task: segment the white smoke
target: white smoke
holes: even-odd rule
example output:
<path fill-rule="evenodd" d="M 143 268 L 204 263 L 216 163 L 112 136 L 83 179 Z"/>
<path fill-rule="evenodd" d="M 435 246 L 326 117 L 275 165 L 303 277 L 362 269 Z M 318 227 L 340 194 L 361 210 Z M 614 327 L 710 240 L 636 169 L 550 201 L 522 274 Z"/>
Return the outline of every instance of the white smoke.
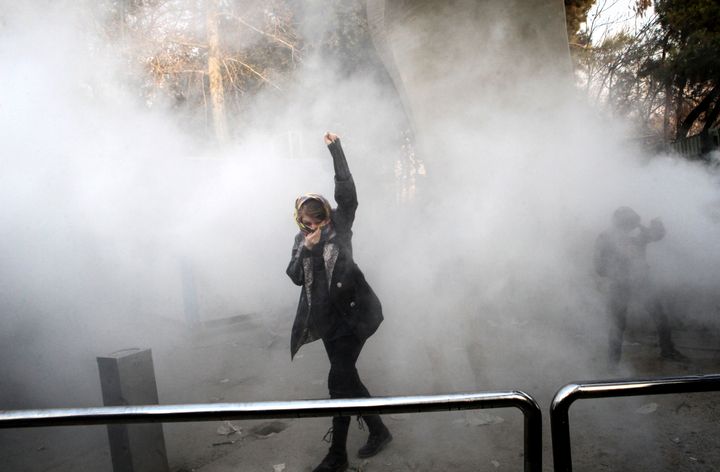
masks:
<path fill-rule="evenodd" d="M 3 375 L 21 394 L 15 405 L 45 405 L 42 385 L 62 384 L 55 393 L 82 403 L 96 402 L 98 394 L 60 380 L 95 378 L 92 356 L 135 345 L 172 346 L 184 341 L 171 327 L 186 324 L 182 267 L 192 268 L 201 320 L 248 314 L 289 336 L 298 290 L 284 275 L 296 229 L 291 216 L 295 196 L 310 191 L 332 195 L 332 164 L 321 138 L 326 129 L 340 134 L 358 189 L 360 204 L 355 225 L 354 256 L 383 302 L 387 321 L 365 349 L 360 364 L 387 367 L 367 382 L 374 394 L 403 394 L 512 387 L 547 393 L 575 377 L 594 377 L 602 370 L 606 346 L 604 301 L 591 265 L 594 240 L 619 205 L 633 206 L 644 219 L 663 217 L 668 237 L 649 248 L 649 259 L 661 283 L 687 302 L 683 311 L 672 313 L 675 324 L 714 323 L 711 295 L 694 307 L 688 294 L 710 294 L 720 281 L 717 175 L 707 167 L 672 156 L 648 156 L 627 141 L 624 124 L 603 122 L 574 96 L 562 72 L 538 70 L 513 47 L 514 27 L 500 21 L 460 42 L 435 45 L 453 53 L 435 69 L 426 68 L 435 51 L 416 51 L 415 62 L 398 57 L 406 78 L 431 74 L 434 94 L 417 107 L 419 154 L 427 163 L 428 177 L 418 180 L 416 200 L 399 205 L 393 173 L 398 157 L 396 129 L 403 118 L 391 88 L 379 84 L 374 73 L 345 75 L 321 57 L 308 56 L 289 90 L 256 97 L 238 141 L 225 148 L 212 148 L 184 132 L 167 110 L 146 109 L 125 79 L 125 67 L 89 24 L 94 17 L 70 2 L 4 3 L 0 26 L 0 228 L 1 346 L 17 362 L 5 362 Z M 59 358 L 82 365 L 70 373 L 55 368 Z M 32 362 L 47 374 L 41 380 L 24 374 Z M 396 34 L 411 42 L 416 31 L 410 27 Z M 428 20 L 437 30 L 449 29 L 438 17 Z M 330 26 L 315 22 L 304 27 L 317 32 Z M 512 79 L 493 71 L 521 71 Z M 299 375 L 309 366 L 298 361 Z"/>

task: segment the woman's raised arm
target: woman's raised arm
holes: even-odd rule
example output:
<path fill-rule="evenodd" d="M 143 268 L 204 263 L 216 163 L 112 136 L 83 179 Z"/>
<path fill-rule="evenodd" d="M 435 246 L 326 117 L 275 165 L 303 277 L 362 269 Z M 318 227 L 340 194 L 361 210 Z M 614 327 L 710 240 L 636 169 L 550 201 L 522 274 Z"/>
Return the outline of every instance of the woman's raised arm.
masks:
<path fill-rule="evenodd" d="M 335 216 L 335 220 L 336 226 L 340 226 L 340 230 L 345 229 L 349 230 L 353 223 L 356 209 L 358 205 L 357 195 L 354 181 L 350 172 L 347 161 L 338 136 L 329 132 L 324 135 L 325 141 L 332 156 L 335 173 L 335 187 L 334 196 L 338 206 Z"/>

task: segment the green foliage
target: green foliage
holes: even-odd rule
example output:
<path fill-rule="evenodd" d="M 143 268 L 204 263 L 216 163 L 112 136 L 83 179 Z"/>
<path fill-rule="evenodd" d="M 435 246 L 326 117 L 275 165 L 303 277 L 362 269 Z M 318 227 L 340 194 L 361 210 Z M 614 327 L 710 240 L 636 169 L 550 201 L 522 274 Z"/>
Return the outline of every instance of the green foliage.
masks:
<path fill-rule="evenodd" d="M 692 82 L 716 81 L 720 76 L 720 2 L 713 0 L 661 0 L 656 2 L 655 7 L 661 27 L 668 39 L 670 47 L 667 67 L 676 75 L 682 76 Z"/>
<path fill-rule="evenodd" d="M 683 137 L 690 133 L 709 128 L 717 119 L 720 106 L 717 96 L 717 88 L 720 83 L 720 4 L 717 0 L 656 0 L 655 5 L 659 27 L 663 34 L 662 40 L 666 46 L 666 58 L 662 63 L 658 64 L 650 71 L 657 79 L 672 87 L 676 98 L 677 117 L 676 137 Z"/>
<path fill-rule="evenodd" d="M 720 3 L 716 0 L 654 0 L 654 17 L 647 19 L 646 25 L 634 35 L 622 31 L 593 44 L 588 31 L 586 42 L 573 50 L 579 76 L 590 97 L 611 112 L 635 120 L 644 131 L 668 138 L 681 137 L 698 132 L 716 124 L 720 111 L 720 28 Z M 650 0 L 637 0 L 635 11 L 639 14 L 647 13 Z"/>

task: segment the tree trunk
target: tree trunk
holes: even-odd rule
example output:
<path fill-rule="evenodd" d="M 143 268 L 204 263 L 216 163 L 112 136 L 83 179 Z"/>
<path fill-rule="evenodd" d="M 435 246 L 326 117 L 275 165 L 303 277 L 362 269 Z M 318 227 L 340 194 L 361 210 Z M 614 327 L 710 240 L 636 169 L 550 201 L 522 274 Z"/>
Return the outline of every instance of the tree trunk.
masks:
<path fill-rule="evenodd" d="M 687 82 L 687 79 L 678 77 L 677 80 L 677 99 L 675 113 L 675 140 L 685 137 L 680 135 L 680 127 L 683 104 L 684 104 L 684 93 Z"/>
<path fill-rule="evenodd" d="M 227 138 L 226 120 L 224 102 L 224 88 L 221 68 L 222 58 L 220 48 L 220 44 L 218 22 L 218 8 L 219 0 L 213 0 L 209 2 L 207 14 L 208 64 L 209 89 L 211 100 L 211 107 L 215 136 L 218 142 L 222 143 L 226 142 Z"/>
<path fill-rule="evenodd" d="M 710 108 L 711 104 L 715 102 L 716 98 L 720 95 L 720 87 L 715 86 L 701 101 L 681 122 L 678 128 L 678 139 L 686 137 L 695 122 L 700 116 L 703 113 L 707 112 Z"/>
<path fill-rule="evenodd" d="M 705 133 L 712 127 L 717 120 L 720 115 L 720 102 L 716 99 L 712 108 L 706 115 L 704 124 L 702 132 Z"/>
<path fill-rule="evenodd" d="M 666 144 L 670 140 L 669 127 L 671 100 L 672 82 L 666 79 L 665 84 L 664 110 L 663 123 L 663 138 Z M 665 35 L 663 42 L 661 63 L 663 67 L 665 67 L 667 52 L 669 36 Z"/>

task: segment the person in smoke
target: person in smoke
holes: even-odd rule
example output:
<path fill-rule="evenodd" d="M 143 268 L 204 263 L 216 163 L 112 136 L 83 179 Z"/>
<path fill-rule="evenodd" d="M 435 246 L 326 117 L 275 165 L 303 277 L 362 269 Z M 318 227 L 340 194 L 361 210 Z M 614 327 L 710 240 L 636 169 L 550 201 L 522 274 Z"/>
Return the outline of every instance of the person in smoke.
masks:
<path fill-rule="evenodd" d="M 286 272 L 293 282 L 302 288 L 291 336 L 291 360 L 303 345 L 321 338 L 330 362 L 328 385 L 330 398 L 370 397 L 369 392 L 360 379 L 355 364 L 366 340 L 376 331 L 383 319 L 381 303 L 353 259 L 352 246 L 352 228 L 358 203 L 355 186 L 338 135 L 326 132 L 324 139 L 332 156 L 335 173 L 334 197 L 338 206 L 333 211 L 327 199 L 320 195 L 310 193 L 297 198 L 295 205 L 295 220 L 301 231 L 295 237 L 291 259 Z M 313 472 L 333 472 L 346 470 L 348 466 L 346 446 L 350 417 L 333 417 L 331 430 L 332 437 L 329 452 Z M 391 434 L 378 415 L 362 416 L 369 428 L 368 442 L 357 452 L 360 459 L 374 456 L 392 440 Z"/>
<path fill-rule="evenodd" d="M 686 357 L 674 348 L 667 316 L 659 299 L 657 291 L 649 281 L 649 268 L 646 258 L 646 248 L 649 243 L 661 240 L 665 234 L 664 225 L 659 218 L 653 219 L 647 227 L 642 225 L 640 216 L 630 207 L 620 207 L 613 214 L 611 228 L 600 234 L 596 242 L 594 261 L 596 273 L 609 281 L 608 310 L 610 319 L 608 360 L 610 366 L 616 366 L 620 360 L 628 306 L 632 300 L 639 301 L 651 316 L 656 326 L 662 358 L 679 361 L 687 361 Z"/>

